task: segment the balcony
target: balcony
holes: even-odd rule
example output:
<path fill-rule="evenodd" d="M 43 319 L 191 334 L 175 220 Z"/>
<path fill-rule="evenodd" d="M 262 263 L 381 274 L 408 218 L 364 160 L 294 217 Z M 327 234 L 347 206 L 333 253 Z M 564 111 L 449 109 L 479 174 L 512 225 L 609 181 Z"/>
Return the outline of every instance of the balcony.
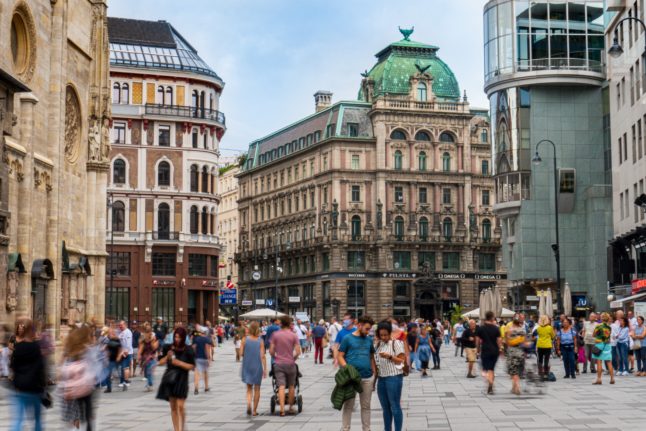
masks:
<path fill-rule="evenodd" d="M 173 231 L 174 232 L 168 231 L 153 231 L 152 234 L 152 239 L 155 240 L 160 240 L 175 241 L 179 240 L 179 232 Z"/>
<path fill-rule="evenodd" d="M 434 111 L 462 113 L 469 113 L 469 104 L 460 102 L 423 102 L 412 100 L 389 98 L 384 97 L 382 98 L 378 98 L 375 102 L 375 109 L 394 109 L 398 110 L 425 111 Z"/>
<path fill-rule="evenodd" d="M 225 113 L 219 111 L 205 108 L 197 108 L 188 106 L 153 104 L 145 104 L 145 115 L 151 115 L 173 117 L 177 117 L 190 118 L 198 120 L 205 120 L 219 123 L 224 127 L 226 123 Z"/>

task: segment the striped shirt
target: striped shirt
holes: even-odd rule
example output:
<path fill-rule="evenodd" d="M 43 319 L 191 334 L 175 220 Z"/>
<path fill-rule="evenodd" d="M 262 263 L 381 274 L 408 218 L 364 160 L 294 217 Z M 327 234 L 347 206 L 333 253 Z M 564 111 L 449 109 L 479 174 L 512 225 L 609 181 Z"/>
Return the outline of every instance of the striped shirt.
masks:
<path fill-rule="evenodd" d="M 377 368 L 377 373 L 379 377 L 389 377 L 403 374 L 403 364 L 396 364 L 389 359 L 382 357 L 378 354 L 384 352 L 395 357 L 396 357 L 400 354 L 405 353 L 403 341 L 396 340 L 386 343 L 379 341 L 376 347 L 375 359 Z"/>

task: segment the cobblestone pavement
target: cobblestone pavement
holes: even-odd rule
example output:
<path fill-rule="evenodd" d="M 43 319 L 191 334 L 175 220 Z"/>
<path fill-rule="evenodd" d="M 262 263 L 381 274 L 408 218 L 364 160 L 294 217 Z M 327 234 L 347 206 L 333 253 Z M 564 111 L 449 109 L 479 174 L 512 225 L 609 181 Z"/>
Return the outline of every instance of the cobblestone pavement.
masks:
<path fill-rule="evenodd" d="M 564 380 L 561 361 L 555 360 L 552 368 L 558 378 L 557 382 L 548 384 L 545 394 L 527 394 L 517 397 L 509 393 L 510 381 L 504 373 L 504 364 L 499 363 L 496 395 L 484 395 L 484 382 L 480 379 L 466 379 L 464 359 L 453 357 L 453 348 L 445 348 L 442 353 L 442 370 L 433 371 L 432 377 L 423 379 L 415 372 L 406 378 L 402 401 L 405 417 L 404 427 L 408 430 L 433 430 L 474 431 L 531 429 L 544 430 L 576 430 L 580 429 L 639 430 L 646 426 L 646 377 L 617 377 L 617 385 L 610 386 L 606 375 L 603 386 L 592 386 L 593 377 L 587 373 L 574 380 Z M 271 381 L 267 379 L 263 384 L 258 418 L 247 418 L 244 386 L 239 379 L 240 365 L 235 363 L 233 345 L 229 342 L 217 350 L 215 365 L 210 368 L 211 392 L 192 396 L 192 383 L 187 405 L 187 430 L 288 430 L 308 431 L 340 429 L 340 413 L 332 408 L 329 397 L 334 385 L 334 370 L 329 361 L 324 365 L 314 365 L 311 354 L 301 361 L 301 390 L 304 400 L 303 414 L 281 418 L 270 414 Z M 143 380 L 136 378 L 127 392 L 100 393 L 97 397 L 98 430 L 119 430 L 158 431 L 172 430 L 168 403 L 155 399 L 155 392 L 145 393 Z M 0 388 L 0 430 L 8 430 L 11 407 L 6 388 Z M 61 422 L 59 408 L 55 407 L 45 413 L 46 430 L 68 430 Z M 383 430 L 380 405 L 375 392 L 372 401 L 372 430 Z M 358 410 L 353 417 L 353 430 L 361 429 Z M 156 381 L 160 379 L 163 367 L 157 370 Z"/>

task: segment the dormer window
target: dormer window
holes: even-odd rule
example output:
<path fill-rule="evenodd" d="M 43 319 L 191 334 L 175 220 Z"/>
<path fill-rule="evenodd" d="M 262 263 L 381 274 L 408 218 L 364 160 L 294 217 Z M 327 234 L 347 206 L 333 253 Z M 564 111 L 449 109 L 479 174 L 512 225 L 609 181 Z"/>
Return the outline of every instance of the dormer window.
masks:
<path fill-rule="evenodd" d="M 417 100 L 422 102 L 426 102 L 427 100 L 427 87 L 425 83 L 421 82 L 419 82 L 417 88 Z"/>

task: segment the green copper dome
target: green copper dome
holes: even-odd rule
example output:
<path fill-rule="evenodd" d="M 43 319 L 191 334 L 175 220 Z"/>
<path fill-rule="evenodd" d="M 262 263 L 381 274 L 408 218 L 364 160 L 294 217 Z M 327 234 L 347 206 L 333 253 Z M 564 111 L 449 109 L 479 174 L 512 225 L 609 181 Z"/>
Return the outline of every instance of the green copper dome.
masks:
<path fill-rule="evenodd" d="M 430 73 L 434 79 L 432 89 L 436 97 L 447 100 L 460 100 L 460 87 L 452 71 L 437 55 L 438 47 L 417 42 L 409 39 L 412 30 L 400 30 L 404 36 L 402 40 L 391 44 L 375 55 L 379 62 L 364 76 L 374 81 L 374 97 L 386 94 L 410 94 L 410 77 L 420 72 Z M 363 93 L 360 89 L 359 100 L 365 100 Z"/>

